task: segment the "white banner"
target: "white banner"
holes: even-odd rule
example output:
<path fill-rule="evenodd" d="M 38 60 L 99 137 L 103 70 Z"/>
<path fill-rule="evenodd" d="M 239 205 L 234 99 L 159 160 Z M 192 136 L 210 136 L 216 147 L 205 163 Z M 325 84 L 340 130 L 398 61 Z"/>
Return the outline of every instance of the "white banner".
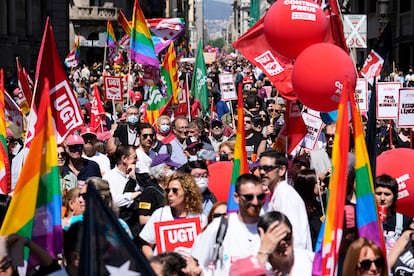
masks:
<path fill-rule="evenodd" d="M 302 117 L 307 128 L 308 132 L 304 138 L 302 144 L 303 147 L 307 149 L 311 150 L 315 149 L 316 144 L 318 140 L 318 138 L 323 127 L 323 123 L 321 118 L 304 112 L 303 114 L 302 112 Z"/>
<path fill-rule="evenodd" d="M 399 89 L 402 88 L 402 84 L 399 82 L 380 82 L 376 84 L 377 98 L 377 119 L 397 119 L 398 115 L 398 105 Z"/>
<path fill-rule="evenodd" d="M 405 88 L 399 90 L 398 114 L 398 118 L 397 123 L 398 127 L 406 127 L 410 128 L 414 127 L 414 88 Z"/>
<path fill-rule="evenodd" d="M 358 78 L 355 90 L 355 94 L 357 103 L 358 103 L 359 109 L 361 112 L 365 112 L 368 111 L 368 82 L 367 80 L 362 78 Z"/>

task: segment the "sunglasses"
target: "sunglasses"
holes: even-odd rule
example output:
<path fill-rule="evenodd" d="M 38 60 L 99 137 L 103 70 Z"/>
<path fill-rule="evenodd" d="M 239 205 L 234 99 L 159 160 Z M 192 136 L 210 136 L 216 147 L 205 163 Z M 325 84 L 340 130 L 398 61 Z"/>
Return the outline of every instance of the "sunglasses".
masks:
<path fill-rule="evenodd" d="M 331 138 L 334 139 L 335 135 L 329 134 L 325 134 L 325 136 L 326 140 L 330 140 Z"/>
<path fill-rule="evenodd" d="M 180 189 L 177 188 L 165 188 L 165 189 L 167 196 L 170 192 L 171 190 L 173 193 L 174 194 L 178 194 L 178 190 Z"/>
<path fill-rule="evenodd" d="M 82 151 L 83 149 L 83 145 L 69 145 L 68 147 L 71 152 Z"/>
<path fill-rule="evenodd" d="M 142 137 L 145 139 L 147 139 L 149 136 L 152 140 L 154 138 L 154 134 L 142 134 Z"/>
<path fill-rule="evenodd" d="M 83 197 L 81 198 L 86 199 L 86 197 L 87 193 L 81 193 L 80 192 L 79 197 Z"/>
<path fill-rule="evenodd" d="M 211 216 L 214 218 L 216 218 L 221 217 L 226 215 L 226 213 L 215 213 Z"/>
<path fill-rule="evenodd" d="M 373 263 L 374 263 L 377 269 L 381 269 L 384 265 L 384 259 L 382 258 L 378 258 L 374 260 L 373 261 L 368 259 L 363 259 L 365 260 L 360 261 L 360 265 L 363 270 L 369 270 L 372 264 Z"/>
<path fill-rule="evenodd" d="M 66 158 L 67 154 L 66 156 L 66 152 L 62 152 L 60 153 L 58 152 L 57 154 L 58 158 L 62 159 Z"/>
<path fill-rule="evenodd" d="M 270 113 L 274 112 L 279 113 L 281 113 L 281 110 L 272 109 L 268 109 L 269 114 Z"/>
<path fill-rule="evenodd" d="M 253 201 L 254 198 L 257 198 L 258 201 L 261 202 L 265 199 L 266 195 L 267 194 L 263 193 L 258 195 L 248 194 L 239 194 L 240 197 L 244 198 L 244 200 L 248 202 Z"/>
<path fill-rule="evenodd" d="M 258 167 L 259 171 L 263 170 L 266 174 L 267 173 L 275 169 L 281 167 L 277 165 L 270 166 L 272 165 L 262 165 L 264 166 L 259 165 Z"/>
<path fill-rule="evenodd" d="M 244 121 L 245 124 L 252 124 L 252 121 Z"/>

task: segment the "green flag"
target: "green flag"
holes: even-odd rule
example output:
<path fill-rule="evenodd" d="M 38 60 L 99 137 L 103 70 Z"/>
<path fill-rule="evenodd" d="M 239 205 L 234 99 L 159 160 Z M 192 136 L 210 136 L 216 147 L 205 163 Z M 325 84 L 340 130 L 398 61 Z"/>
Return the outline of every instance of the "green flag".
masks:
<path fill-rule="evenodd" d="M 193 74 L 191 86 L 191 94 L 195 99 L 200 101 L 201 106 L 203 113 L 208 111 L 208 101 L 207 82 L 207 78 L 206 67 L 204 58 L 203 51 L 202 41 L 200 40 L 197 50 L 196 61 Z"/>

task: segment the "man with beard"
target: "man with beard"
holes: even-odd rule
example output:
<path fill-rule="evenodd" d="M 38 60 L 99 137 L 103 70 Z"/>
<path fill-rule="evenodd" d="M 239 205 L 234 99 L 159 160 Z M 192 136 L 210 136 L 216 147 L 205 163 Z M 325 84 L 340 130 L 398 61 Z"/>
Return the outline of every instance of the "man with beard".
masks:
<path fill-rule="evenodd" d="M 239 204 L 239 212 L 228 214 L 227 223 L 227 227 L 221 247 L 219 258 L 214 267 L 212 258 L 214 250 L 217 245 L 216 242 L 217 234 L 222 225 L 222 221 L 220 218 L 214 219 L 210 225 L 203 231 L 194 244 L 190 254 L 198 263 L 205 273 L 209 275 L 212 271 L 216 275 L 228 275 L 232 261 L 237 259 L 255 255 L 259 251 L 260 237 L 257 230 L 257 223 L 259 219 L 259 214 L 265 198 L 265 194 L 260 179 L 251 174 L 242 174 L 236 181 L 234 197 L 235 202 Z"/>
<path fill-rule="evenodd" d="M 278 211 L 285 214 L 291 222 L 293 227 L 293 231 L 295 238 L 295 248 L 312 250 L 312 244 L 306 209 L 303 200 L 293 187 L 286 182 L 285 177 L 288 164 L 288 161 L 284 154 L 273 150 L 269 150 L 261 153 L 258 167 L 262 184 L 266 186 L 271 194 L 271 199 L 263 205 L 263 214 L 272 211 Z"/>

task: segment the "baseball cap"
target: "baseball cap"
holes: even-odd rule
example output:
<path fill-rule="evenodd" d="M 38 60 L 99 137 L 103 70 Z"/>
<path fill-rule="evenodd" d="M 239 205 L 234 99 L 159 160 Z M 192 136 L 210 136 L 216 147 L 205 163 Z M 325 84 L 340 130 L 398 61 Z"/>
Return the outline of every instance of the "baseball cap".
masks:
<path fill-rule="evenodd" d="M 85 144 L 83 138 L 81 136 L 72 134 L 68 136 L 65 141 L 65 144 L 69 146 L 72 145 L 83 145 Z"/>
<path fill-rule="evenodd" d="M 96 132 L 92 129 L 94 128 L 89 127 L 85 127 L 81 129 L 81 131 L 80 135 L 82 136 L 86 134 L 90 134 L 96 136 Z"/>
<path fill-rule="evenodd" d="M 155 157 L 152 162 L 150 166 L 151 167 L 153 167 L 161 164 L 165 164 L 170 166 L 173 167 L 177 168 L 181 166 L 179 163 L 174 162 L 171 158 L 169 154 L 160 154 L 156 156 Z"/>
<path fill-rule="evenodd" d="M 268 273 L 272 273 L 272 272 L 264 268 L 258 260 L 257 258 L 253 257 L 245 257 L 247 258 L 243 258 L 239 259 L 232 264 L 231 267 L 229 275 L 232 276 L 252 276 L 267 275 Z"/>
<path fill-rule="evenodd" d="M 112 135 L 111 131 L 102 131 L 104 132 L 99 132 L 96 134 L 97 138 L 97 140 L 101 141 L 105 141 L 108 140 L 114 136 Z"/>

